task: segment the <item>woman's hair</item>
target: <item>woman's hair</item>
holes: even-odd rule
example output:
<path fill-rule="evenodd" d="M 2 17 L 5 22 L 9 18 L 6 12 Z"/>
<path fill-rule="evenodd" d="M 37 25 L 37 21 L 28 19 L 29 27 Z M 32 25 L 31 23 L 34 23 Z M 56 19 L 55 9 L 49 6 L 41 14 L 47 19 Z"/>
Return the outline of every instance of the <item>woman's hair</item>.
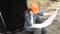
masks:
<path fill-rule="evenodd" d="M 33 10 L 31 9 L 27 9 L 24 13 L 24 18 L 26 14 L 30 12 L 30 10 Z"/>
<path fill-rule="evenodd" d="M 31 9 L 27 9 L 25 12 L 25 14 L 31 12 L 29 11 L 33 9 Z"/>

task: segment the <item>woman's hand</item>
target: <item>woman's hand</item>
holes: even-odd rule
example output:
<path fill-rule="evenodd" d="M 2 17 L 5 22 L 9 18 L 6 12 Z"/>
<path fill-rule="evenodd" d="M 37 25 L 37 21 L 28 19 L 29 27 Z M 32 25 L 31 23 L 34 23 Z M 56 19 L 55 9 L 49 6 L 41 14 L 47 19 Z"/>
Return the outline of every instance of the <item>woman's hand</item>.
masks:
<path fill-rule="evenodd" d="M 34 12 L 30 11 L 30 15 L 33 15 L 33 13 Z"/>

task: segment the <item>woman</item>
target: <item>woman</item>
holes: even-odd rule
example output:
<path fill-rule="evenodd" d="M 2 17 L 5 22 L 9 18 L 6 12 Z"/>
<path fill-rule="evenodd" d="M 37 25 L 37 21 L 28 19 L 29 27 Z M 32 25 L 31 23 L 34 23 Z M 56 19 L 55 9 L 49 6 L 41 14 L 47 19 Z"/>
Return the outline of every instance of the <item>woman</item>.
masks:
<path fill-rule="evenodd" d="M 54 12 L 48 13 L 44 13 L 39 11 L 38 6 L 36 3 L 31 3 L 29 7 L 29 9 L 27 9 L 26 13 L 25 11 L 25 30 L 31 32 L 35 33 L 33 34 L 38 34 L 42 33 L 43 34 L 47 34 L 47 30 L 45 26 L 45 28 L 29 28 L 27 27 L 34 25 L 32 24 L 36 23 L 36 18 L 37 20 L 36 15 L 42 16 L 45 15 L 49 15 L 53 13 Z"/>

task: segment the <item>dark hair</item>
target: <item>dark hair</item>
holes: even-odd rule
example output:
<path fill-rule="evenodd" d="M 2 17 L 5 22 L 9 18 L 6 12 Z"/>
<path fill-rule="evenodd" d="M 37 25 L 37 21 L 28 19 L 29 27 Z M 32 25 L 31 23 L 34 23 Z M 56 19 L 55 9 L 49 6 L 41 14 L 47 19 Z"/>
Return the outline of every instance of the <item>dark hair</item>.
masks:
<path fill-rule="evenodd" d="M 33 9 L 28 9 L 24 12 L 23 16 L 25 17 L 26 13 L 27 13 L 31 12 L 29 11 Z"/>
<path fill-rule="evenodd" d="M 25 12 L 25 14 L 31 12 L 29 11 L 33 9 L 31 9 L 27 9 Z"/>

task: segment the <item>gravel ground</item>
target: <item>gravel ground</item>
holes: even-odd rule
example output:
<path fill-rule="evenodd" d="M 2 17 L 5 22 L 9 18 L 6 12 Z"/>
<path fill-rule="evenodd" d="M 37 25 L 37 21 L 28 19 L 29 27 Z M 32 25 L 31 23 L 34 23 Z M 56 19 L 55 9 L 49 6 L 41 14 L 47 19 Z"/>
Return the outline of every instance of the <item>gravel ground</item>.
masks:
<path fill-rule="evenodd" d="M 48 28 L 48 34 L 60 34 L 60 9 L 59 11 L 56 18 L 53 22 Z"/>

